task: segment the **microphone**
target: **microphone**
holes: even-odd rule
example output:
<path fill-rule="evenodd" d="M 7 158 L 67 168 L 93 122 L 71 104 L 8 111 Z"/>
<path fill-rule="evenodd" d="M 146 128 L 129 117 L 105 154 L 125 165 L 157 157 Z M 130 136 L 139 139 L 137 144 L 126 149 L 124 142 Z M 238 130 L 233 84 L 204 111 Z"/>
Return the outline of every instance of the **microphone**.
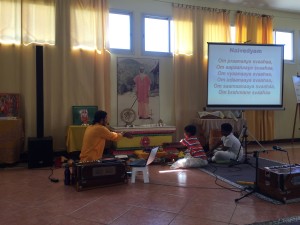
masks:
<path fill-rule="evenodd" d="M 279 146 L 273 146 L 273 150 L 284 152 L 288 152 L 287 151 L 283 149 Z"/>

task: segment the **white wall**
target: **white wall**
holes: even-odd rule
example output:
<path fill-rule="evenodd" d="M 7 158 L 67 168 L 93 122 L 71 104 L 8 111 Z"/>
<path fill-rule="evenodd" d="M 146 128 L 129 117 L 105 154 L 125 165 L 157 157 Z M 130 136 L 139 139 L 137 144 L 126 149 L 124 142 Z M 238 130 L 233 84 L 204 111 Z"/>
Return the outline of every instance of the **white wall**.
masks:
<path fill-rule="evenodd" d="M 173 93 L 173 86 L 174 80 L 172 74 L 172 57 L 167 57 L 143 56 L 141 53 L 142 40 L 141 33 L 142 33 L 141 29 L 142 14 L 146 13 L 150 13 L 155 15 L 170 16 L 172 15 L 172 11 L 171 4 L 156 1 L 138 0 L 124 0 L 126 1 L 110 0 L 110 8 L 114 9 L 125 10 L 133 13 L 134 21 L 133 27 L 134 29 L 134 55 L 120 55 L 112 54 L 111 63 L 112 96 L 112 100 L 111 115 L 111 125 L 117 125 L 117 57 L 149 58 L 159 59 L 160 67 L 160 82 L 160 117 L 165 124 L 173 125 L 174 123 L 173 106 L 174 108 Z M 159 121 L 153 121 L 153 123 L 157 123 Z"/>
<path fill-rule="evenodd" d="M 126 57 L 134 57 L 138 58 L 145 57 L 141 55 L 141 20 L 142 22 L 141 13 L 151 13 L 155 15 L 170 16 L 172 15 L 172 2 L 209 7 L 226 9 L 231 10 L 232 23 L 234 19 L 234 14 L 236 10 L 260 13 L 274 16 L 274 29 L 277 29 L 289 31 L 294 31 L 295 35 L 295 44 L 294 48 L 295 54 L 295 63 L 284 64 L 284 104 L 285 110 L 281 111 L 275 111 L 275 139 L 288 139 L 292 138 L 292 133 L 293 129 L 296 103 L 295 93 L 292 81 L 292 76 L 299 72 L 300 74 L 299 57 L 299 40 L 300 22 L 299 24 L 300 14 L 299 14 L 251 8 L 245 8 L 226 3 L 216 4 L 206 0 L 187 0 L 183 1 L 175 0 L 168 3 L 167 1 L 145 0 L 110 0 L 110 8 L 125 10 L 133 12 L 134 18 L 134 55 L 126 55 Z M 160 113 L 163 121 L 170 125 L 174 124 L 174 118 L 173 109 L 174 105 L 173 94 L 173 86 L 174 80 L 172 74 L 172 58 L 160 57 Z M 124 58 L 124 55 L 112 55 L 111 73 L 112 81 L 112 99 L 117 99 L 116 82 L 116 57 L 120 56 Z M 112 102 L 112 124 L 116 124 L 117 112 L 117 100 Z M 300 138 L 300 132 L 298 128 L 300 123 L 300 114 L 297 118 L 297 122 L 295 138 Z"/>

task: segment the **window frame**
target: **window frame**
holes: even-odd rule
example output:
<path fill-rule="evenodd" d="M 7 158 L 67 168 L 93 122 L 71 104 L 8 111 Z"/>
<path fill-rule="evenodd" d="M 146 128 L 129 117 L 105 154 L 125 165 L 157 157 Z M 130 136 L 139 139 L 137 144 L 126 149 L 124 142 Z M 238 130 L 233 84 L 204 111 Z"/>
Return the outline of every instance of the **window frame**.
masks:
<path fill-rule="evenodd" d="M 109 14 L 113 14 L 128 15 L 129 17 L 130 23 L 129 21 L 130 28 L 130 32 L 129 30 L 130 36 L 130 49 L 123 49 L 115 48 L 111 48 L 109 44 L 109 50 L 111 53 L 120 54 L 133 55 L 134 53 L 134 28 L 133 24 L 134 18 L 133 12 L 124 10 L 114 9 L 110 9 L 109 12 Z"/>
<path fill-rule="evenodd" d="M 171 25 L 172 17 L 170 16 L 165 16 L 149 14 L 142 14 L 141 18 L 142 22 L 141 23 L 142 36 L 141 45 L 142 43 L 141 49 L 142 55 L 148 56 L 171 57 L 173 56 L 171 45 Z M 156 19 L 167 20 L 168 22 L 168 43 L 169 47 L 168 45 L 169 52 L 165 52 L 147 51 L 145 50 L 146 42 L 145 44 L 146 39 L 145 34 L 145 19 L 147 18 Z"/>
<path fill-rule="evenodd" d="M 293 34 L 292 35 L 291 49 L 292 51 L 292 58 L 291 60 L 289 59 L 285 59 L 284 57 L 284 61 L 285 63 L 289 63 L 291 64 L 295 63 L 295 49 L 294 51 L 295 45 L 295 32 L 292 30 L 278 29 L 274 29 L 273 32 L 274 42 L 273 40 L 274 44 L 282 44 L 280 43 L 276 43 L 276 32 L 287 33 Z"/>

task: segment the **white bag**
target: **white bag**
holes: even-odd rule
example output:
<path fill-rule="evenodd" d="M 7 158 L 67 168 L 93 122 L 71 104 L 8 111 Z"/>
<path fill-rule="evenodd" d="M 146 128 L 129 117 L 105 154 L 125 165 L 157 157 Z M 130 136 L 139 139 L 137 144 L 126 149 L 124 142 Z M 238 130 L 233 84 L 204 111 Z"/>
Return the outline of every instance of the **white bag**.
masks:
<path fill-rule="evenodd" d="M 185 168 L 189 168 L 200 167 L 207 165 L 208 163 L 207 161 L 200 158 L 193 158 L 190 154 L 186 154 L 184 158 L 178 160 L 171 165 L 171 169 Z"/>

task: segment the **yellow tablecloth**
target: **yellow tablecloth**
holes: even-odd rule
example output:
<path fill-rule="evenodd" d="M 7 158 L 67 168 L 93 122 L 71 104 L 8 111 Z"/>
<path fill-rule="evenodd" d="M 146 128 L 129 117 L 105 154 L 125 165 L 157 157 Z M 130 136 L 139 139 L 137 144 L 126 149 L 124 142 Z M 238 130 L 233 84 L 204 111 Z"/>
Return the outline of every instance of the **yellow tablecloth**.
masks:
<path fill-rule="evenodd" d="M 87 126 L 79 125 L 72 125 L 68 127 L 67 134 L 67 138 L 66 143 L 67 151 L 68 153 L 77 151 L 81 151 L 82 144 L 83 140 L 84 133 Z M 110 141 L 106 141 L 105 148 L 111 149 L 112 142 Z"/>
<path fill-rule="evenodd" d="M 149 155 L 149 153 L 145 152 L 142 150 L 135 150 L 134 153 L 135 154 L 139 157 L 137 158 L 142 158 L 147 159 Z M 165 157 L 167 154 L 167 152 L 161 151 L 162 152 L 157 152 L 156 157 L 158 158 Z"/>
<path fill-rule="evenodd" d="M 23 149 L 24 145 L 24 133 L 22 119 L 14 119 L 12 120 L 0 120 L 0 163 L 14 163 L 20 160 L 20 154 Z"/>
<path fill-rule="evenodd" d="M 67 152 L 81 151 L 82 144 L 83 138 L 84 133 L 87 126 L 73 125 L 72 125 L 68 127 L 66 144 L 67 150 Z"/>

